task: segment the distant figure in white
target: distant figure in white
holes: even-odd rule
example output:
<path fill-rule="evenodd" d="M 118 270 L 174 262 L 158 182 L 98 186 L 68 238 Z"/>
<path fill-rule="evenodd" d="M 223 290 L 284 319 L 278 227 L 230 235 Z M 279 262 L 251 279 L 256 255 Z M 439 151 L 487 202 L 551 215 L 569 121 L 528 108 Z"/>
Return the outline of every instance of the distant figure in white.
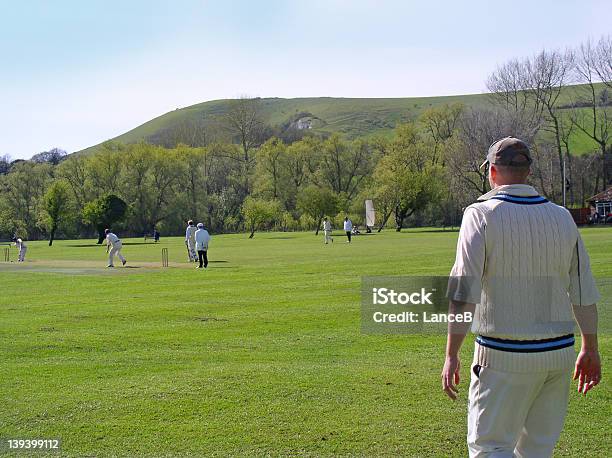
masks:
<path fill-rule="evenodd" d="M 351 243 L 351 237 L 353 226 L 352 221 L 347 217 L 345 217 L 344 222 L 344 231 L 346 232 L 347 238 L 348 238 L 347 243 Z"/>
<path fill-rule="evenodd" d="M 113 233 L 109 229 L 105 229 L 107 252 L 109 254 L 108 263 L 108 268 L 114 267 L 113 261 L 115 254 L 120 259 L 123 265 L 125 265 L 127 261 L 121 254 L 122 244 L 121 240 Z"/>
<path fill-rule="evenodd" d="M 333 239 L 331 235 L 332 233 L 332 228 L 331 223 L 326 216 L 325 218 L 324 216 L 323 222 L 324 240 L 325 245 L 326 243 L 327 245 L 330 240 L 333 244 Z"/>
<path fill-rule="evenodd" d="M 27 250 L 27 246 L 26 245 L 21 238 L 15 237 L 13 237 L 12 241 L 13 241 L 18 250 L 18 262 L 23 262 L 25 259 L 25 255 Z"/>
<path fill-rule="evenodd" d="M 196 253 L 196 241 L 195 234 L 197 230 L 192 220 L 188 220 L 188 225 L 186 229 L 185 242 L 188 250 L 189 262 L 193 262 L 197 261 L 198 257 Z"/>
<path fill-rule="evenodd" d="M 208 259 L 207 255 L 208 247 L 211 237 L 207 230 L 204 227 L 203 223 L 197 223 L 197 230 L 195 233 L 196 248 L 198 254 L 199 264 L 196 268 L 206 268 L 208 264 Z"/>

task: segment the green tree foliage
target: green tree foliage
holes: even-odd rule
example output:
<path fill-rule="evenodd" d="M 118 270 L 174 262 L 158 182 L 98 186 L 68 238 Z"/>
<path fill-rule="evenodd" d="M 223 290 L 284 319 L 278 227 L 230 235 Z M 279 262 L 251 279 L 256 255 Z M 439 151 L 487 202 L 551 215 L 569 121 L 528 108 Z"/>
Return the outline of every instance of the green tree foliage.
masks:
<path fill-rule="evenodd" d="M 44 211 L 43 218 L 43 223 L 48 231 L 49 235 L 49 246 L 52 246 L 56 233 L 60 225 L 68 221 L 72 213 L 72 205 L 70 197 L 70 187 L 65 181 L 59 180 L 51 183 L 43 198 L 43 207 Z"/>
<path fill-rule="evenodd" d="M 101 244 L 104 239 L 104 229 L 113 227 L 112 225 L 121 220 L 126 213 L 127 205 L 121 198 L 113 194 L 107 194 L 96 199 L 85 205 L 83 212 L 83 218 L 86 223 L 91 225 L 98 231 L 98 244 Z"/>
<path fill-rule="evenodd" d="M 13 166 L 10 173 L 2 177 L 0 184 L 1 195 L 10 216 L 13 226 L 20 228 L 20 235 L 26 237 L 37 238 L 39 234 L 37 223 L 40 210 L 41 199 L 45 192 L 47 187 L 52 180 L 52 165 L 48 163 L 38 163 L 26 161 L 22 161 Z"/>
<path fill-rule="evenodd" d="M 256 230 L 265 224 L 273 221 L 279 217 L 281 212 L 279 203 L 276 201 L 272 201 L 254 198 L 250 196 L 245 199 L 245 200 L 242 206 L 241 213 L 244 218 L 246 227 L 250 232 L 249 238 L 253 238 Z"/>
<path fill-rule="evenodd" d="M 396 230 L 401 231 L 406 218 L 430 205 L 439 203 L 443 186 L 443 176 L 441 167 L 435 164 L 432 151 L 419 138 L 418 132 L 414 124 L 406 124 L 398 128 L 396 136 L 390 148 L 390 152 L 380 160 L 374 172 L 374 187 L 377 197 L 381 199 L 383 210 L 388 213 L 391 206 L 395 215 L 396 225 Z M 388 218 L 389 214 L 383 215 Z"/>
<path fill-rule="evenodd" d="M 258 152 L 257 158 L 256 179 L 256 188 L 259 195 L 271 197 L 273 199 L 279 199 L 286 188 L 287 177 L 283 166 L 286 162 L 287 149 L 282 140 L 275 138 L 271 138 L 262 145 Z"/>
<path fill-rule="evenodd" d="M 441 159 L 440 154 L 443 149 L 445 142 L 452 138 L 456 132 L 459 125 L 460 119 L 465 109 L 464 105 L 460 103 L 453 103 L 427 109 L 420 117 L 420 121 L 427 135 L 433 144 L 433 151 L 432 162 L 435 164 Z"/>
<path fill-rule="evenodd" d="M 338 194 L 344 194 L 348 199 L 352 199 L 359 190 L 364 178 L 371 174 L 373 164 L 371 152 L 367 143 L 363 141 L 359 140 L 352 142 L 343 141 L 336 133 L 323 143 L 322 148 L 321 160 L 319 174 L 323 183 Z"/>
<path fill-rule="evenodd" d="M 329 189 L 311 185 L 302 190 L 298 196 L 298 209 L 310 217 L 316 222 L 316 230 L 315 234 L 318 234 L 322 220 L 325 215 L 333 215 L 336 213 L 338 204 L 338 196 Z"/>

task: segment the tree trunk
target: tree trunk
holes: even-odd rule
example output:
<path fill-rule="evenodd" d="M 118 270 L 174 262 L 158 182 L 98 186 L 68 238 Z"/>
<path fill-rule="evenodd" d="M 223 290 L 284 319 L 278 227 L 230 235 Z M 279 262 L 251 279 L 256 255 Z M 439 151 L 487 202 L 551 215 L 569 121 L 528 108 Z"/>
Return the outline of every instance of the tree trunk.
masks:
<path fill-rule="evenodd" d="M 49 242 L 49 246 L 52 246 L 54 239 L 57 227 L 52 227 L 50 234 Z"/>
<path fill-rule="evenodd" d="M 405 212 L 400 211 L 399 208 L 396 208 L 395 214 L 396 228 L 396 232 L 401 232 L 401 230 L 403 226 L 404 216 L 405 218 Z"/>
<path fill-rule="evenodd" d="M 609 181 L 606 160 L 606 145 L 603 141 L 600 145 L 601 146 L 602 156 L 602 192 L 606 190 Z"/>
<path fill-rule="evenodd" d="M 252 239 L 254 236 L 255 231 L 255 227 L 253 227 L 255 226 L 251 227 L 251 231 L 249 237 L 249 239 Z"/>
<path fill-rule="evenodd" d="M 321 225 L 322 218 L 319 218 L 318 223 L 317 221 L 317 226 L 316 230 L 315 235 L 318 235 L 319 234 L 319 230 Z"/>
<path fill-rule="evenodd" d="M 380 233 L 386 224 L 391 214 L 391 212 L 390 212 L 383 216 L 383 218 L 382 222 L 377 232 L 379 232 Z"/>

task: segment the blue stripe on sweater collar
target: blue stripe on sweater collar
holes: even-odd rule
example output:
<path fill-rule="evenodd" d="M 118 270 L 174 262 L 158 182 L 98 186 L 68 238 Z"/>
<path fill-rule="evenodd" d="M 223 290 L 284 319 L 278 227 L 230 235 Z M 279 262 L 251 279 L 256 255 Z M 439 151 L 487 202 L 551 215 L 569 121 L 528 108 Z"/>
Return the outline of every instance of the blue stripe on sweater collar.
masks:
<path fill-rule="evenodd" d="M 539 195 L 538 191 L 534 187 L 524 184 L 514 184 L 510 185 L 502 185 L 495 188 L 485 194 L 481 196 L 476 200 L 480 201 L 484 201 L 488 200 L 492 197 L 498 195 L 508 195 L 520 197 L 538 197 Z"/>
<path fill-rule="evenodd" d="M 541 196 L 518 196 L 507 194 L 498 194 L 489 198 L 502 201 L 519 204 L 527 205 L 540 204 L 548 202 L 548 200 Z"/>

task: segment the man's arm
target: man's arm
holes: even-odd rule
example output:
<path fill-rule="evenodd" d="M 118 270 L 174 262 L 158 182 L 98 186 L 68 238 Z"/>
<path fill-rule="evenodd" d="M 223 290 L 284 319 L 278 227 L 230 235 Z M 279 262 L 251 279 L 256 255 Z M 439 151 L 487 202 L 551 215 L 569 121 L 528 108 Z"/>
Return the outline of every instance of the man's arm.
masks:
<path fill-rule="evenodd" d="M 456 386 L 460 381 L 460 365 L 459 352 L 466 335 L 470 328 L 471 322 L 449 322 L 448 329 L 445 362 L 441 376 L 443 389 L 449 397 L 453 400 L 457 399 L 458 389 Z M 475 311 L 475 304 L 450 300 L 449 305 L 449 315 L 467 314 L 468 312 L 473 318 Z"/>
<path fill-rule="evenodd" d="M 598 324 L 598 317 L 596 305 L 594 304 L 589 306 L 573 306 L 574 315 L 580 329 L 582 342 L 581 349 L 576 361 L 573 379 L 578 379 L 578 392 L 585 394 L 599 383 L 601 378 L 601 363 L 598 348 L 597 328 Z"/>
<path fill-rule="evenodd" d="M 447 296 L 449 300 L 449 315 L 463 314 L 470 313 L 473 318 L 475 311 L 475 304 L 480 301 L 483 274 L 485 265 L 486 223 L 484 216 L 479 210 L 469 207 L 464 214 L 457 244 L 457 250 L 455 262 L 450 274 Z M 445 362 L 442 373 L 442 388 L 451 399 L 456 400 L 458 390 L 456 386 L 459 382 L 459 372 L 460 368 L 459 351 L 464 339 L 472 324 L 471 322 L 449 322 Z"/>

